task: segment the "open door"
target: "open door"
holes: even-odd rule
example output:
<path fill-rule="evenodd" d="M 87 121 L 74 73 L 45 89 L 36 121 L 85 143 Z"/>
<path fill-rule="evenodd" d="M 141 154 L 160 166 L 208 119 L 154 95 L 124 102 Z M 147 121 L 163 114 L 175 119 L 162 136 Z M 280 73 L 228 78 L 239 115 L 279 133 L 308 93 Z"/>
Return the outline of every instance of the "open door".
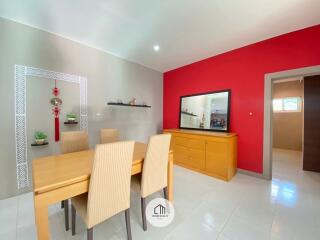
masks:
<path fill-rule="evenodd" d="M 315 76 L 305 77 L 304 82 L 304 138 L 303 161 L 303 170 L 313 171 L 320 172 L 320 75 Z"/>

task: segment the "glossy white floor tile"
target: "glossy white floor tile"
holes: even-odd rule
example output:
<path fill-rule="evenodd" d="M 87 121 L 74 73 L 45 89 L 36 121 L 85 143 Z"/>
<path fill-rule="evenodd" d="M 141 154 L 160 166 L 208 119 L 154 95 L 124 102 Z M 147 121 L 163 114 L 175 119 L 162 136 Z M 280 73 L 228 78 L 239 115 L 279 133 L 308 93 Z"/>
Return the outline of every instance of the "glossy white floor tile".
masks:
<path fill-rule="evenodd" d="M 131 219 L 133 239 L 174 240 L 204 239 L 233 240 L 315 240 L 320 238 L 320 174 L 302 171 L 301 152 L 274 149 L 273 180 L 268 181 L 238 174 L 229 183 L 222 181 L 178 167 L 174 167 L 174 201 L 176 216 L 172 224 L 164 228 L 158 228 L 148 225 L 148 231 L 144 232 L 141 227 L 140 200 L 138 194 L 132 193 L 131 200 Z M 31 193 L 0 201 L 0 240 L 36 240 L 36 229 L 34 223 L 33 201 Z M 81 219 L 77 216 L 77 236 L 71 236 L 71 231 L 65 232 L 64 227 L 64 215 L 60 208 L 60 203 L 49 207 L 50 232 L 53 240 L 86 240 L 85 226 Z M 94 239 L 109 239 L 113 240 L 126 239 L 124 214 L 117 215 L 94 228 Z M 160 197 L 160 193 L 152 197 Z"/>
<path fill-rule="evenodd" d="M 18 210 L 18 197 L 14 197 L 16 198 L 11 198 L 3 200 L 0 200 L 0 239 L 16 239 L 17 218 Z"/>

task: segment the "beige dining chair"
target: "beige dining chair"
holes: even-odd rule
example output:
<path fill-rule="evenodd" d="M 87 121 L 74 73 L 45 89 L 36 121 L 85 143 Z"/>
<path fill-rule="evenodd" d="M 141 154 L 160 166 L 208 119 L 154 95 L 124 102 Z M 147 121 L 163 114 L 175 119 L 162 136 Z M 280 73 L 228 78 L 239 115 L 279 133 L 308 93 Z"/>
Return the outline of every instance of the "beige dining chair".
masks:
<path fill-rule="evenodd" d="M 76 211 L 82 217 L 87 227 L 87 240 L 93 240 L 93 227 L 120 212 L 125 211 L 125 216 L 127 232 L 127 239 L 132 240 L 130 221 L 130 185 L 133 156 L 134 146 L 134 141 L 127 141 L 125 142 L 121 142 L 105 144 L 100 144 L 96 146 L 92 171 L 90 180 L 88 193 L 71 198 L 72 208 L 72 235 L 75 235 L 76 215 Z"/>
<path fill-rule="evenodd" d="M 89 149 L 88 135 L 86 132 L 78 131 L 72 131 L 68 132 L 62 132 L 61 135 L 61 146 L 60 144 L 62 154 L 76 152 L 87 150 Z"/>
<path fill-rule="evenodd" d="M 100 132 L 100 143 L 102 144 L 106 143 L 110 143 L 119 141 L 119 134 L 118 129 L 101 129 Z"/>
<path fill-rule="evenodd" d="M 131 188 L 135 191 L 140 191 L 141 197 L 141 210 L 142 216 L 143 230 L 146 231 L 147 229 L 146 214 L 145 215 L 146 205 L 146 198 L 152 194 L 161 190 L 163 190 L 164 198 L 167 199 L 167 172 L 169 157 L 169 151 L 171 138 L 171 134 L 161 134 L 157 135 L 151 136 L 148 144 L 145 160 L 144 158 L 142 173 L 141 177 L 138 175 L 132 177 L 131 182 Z"/>
<path fill-rule="evenodd" d="M 63 154 L 82 151 L 90 149 L 89 148 L 88 135 L 86 132 L 78 131 L 73 131 L 69 132 L 62 132 L 61 135 L 60 150 L 61 154 Z M 61 202 L 61 207 L 64 208 L 65 214 L 65 226 L 67 232 L 69 229 L 69 201 L 68 199 Z"/>

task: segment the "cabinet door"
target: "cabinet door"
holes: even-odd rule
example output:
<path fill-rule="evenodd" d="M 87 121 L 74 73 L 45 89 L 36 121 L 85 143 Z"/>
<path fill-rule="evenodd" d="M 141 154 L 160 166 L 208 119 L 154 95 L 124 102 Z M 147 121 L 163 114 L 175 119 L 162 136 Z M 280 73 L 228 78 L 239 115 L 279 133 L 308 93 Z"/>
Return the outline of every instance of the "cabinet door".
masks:
<path fill-rule="evenodd" d="M 174 146 L 173 153 L 174 161 L 179 163 L 188 164 L 188 148 L 186 147 L 175 144 Z"/>
<path fill-rule="evenodd" d="M 203 150 L 189 148 L 188 154 L 189 158 L 188 157 L 188 162 L 187 164 L 192 167 L 197 169 L 204 170 L 205 168 L 205 151 Z"/>
<path fill-rule="evenodd" d="M 206 145 L 206 154 L 205 167 L 206 171 L 215 175 L 222 176 L 220 177 L 226 178 L 228 174 L 227 175 L 228 165 L 227 160 L 228 146 L 226 142 L 218 142 L 208 141 Z"/>

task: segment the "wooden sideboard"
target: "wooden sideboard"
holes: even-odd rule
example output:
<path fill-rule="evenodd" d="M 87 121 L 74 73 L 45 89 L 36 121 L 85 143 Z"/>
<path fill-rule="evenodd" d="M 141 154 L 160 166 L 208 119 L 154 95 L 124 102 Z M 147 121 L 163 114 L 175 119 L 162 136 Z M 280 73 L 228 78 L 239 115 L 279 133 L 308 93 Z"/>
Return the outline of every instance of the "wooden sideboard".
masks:
<path fill-rule="evenodd" d="M 234 133 L 224 133 L 204 131 L 200 131 L 177 129 L 165 129 L 163 133 L 171 133 L 172 135 L 171 145 L 170 147 L 173 152 L 173 157 L 174 163 L 183 167 L 221 179 L 228 181 L 236 174 L 237 168 L 237 135 Z"/>

